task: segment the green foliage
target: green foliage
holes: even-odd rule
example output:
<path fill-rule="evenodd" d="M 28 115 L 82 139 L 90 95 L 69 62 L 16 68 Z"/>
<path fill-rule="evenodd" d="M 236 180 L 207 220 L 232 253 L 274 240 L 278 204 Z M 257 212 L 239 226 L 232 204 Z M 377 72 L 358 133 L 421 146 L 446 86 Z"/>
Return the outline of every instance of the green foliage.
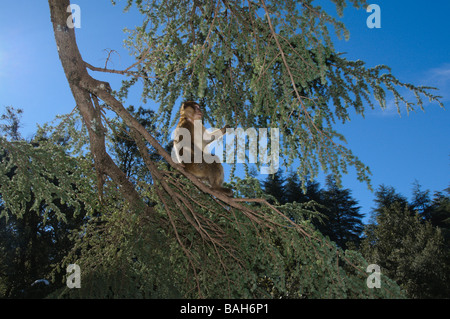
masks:
<path fill-rule="evenodd" d="M 0 193 L 2 197 L 3 207 L 0 217 L 6 217 L 12 214 L 18 217 L 22 217 L 30 203 L 29 210 L 39 212 L 42 205 L 44 212 L 44 220 L 51 214 L 65 221 L 66 217 L 55 203 L 56 200 L 75 209 L 74 214 L 78 214 L 82 208 L 80 203 L 84 203 L 86 209 L 92 212 L 94 202 L 90 197 L 92 186 L 92 170 L 90 170 L 90 162 L 81 157 L 69 157 L 67 153 L 68 145 L 61 145 L 61 136 L 54 136 L 50 139 L 38 134 L 32 143 L 21 140 L 15 141 L 8 141 L 5 137 L 0 137 Z"/>
<path fill-rule="evenodd" d="M 326 182 L 327 189 L 323 191 L 323 205 L 327 208 L 323 211 L 327 221 L 318 227 L 322 232 L 322 233 L 327 235 L 340 247 L 346 249 L 350 243 L 357 245 L 359 245 L 359 239 L 364 227 L 362 221 L 363 215 L 359 212 L 360 208 L 356 200 L 351 197 L 351 191 L 348 189 L 340 189 L 337 185 L 335 180 L 330 176 L 328 176 Z"/>
<path fill-rule="evenodd" d="M 245 216 L 231 209 L 227 215 L 215 213 L 205 207 L 196 212 L 200 227 L 209 227 L 213 241 L 208 241 L 178 213 L 167 215 L 162 205 L 157 205 L 158 219 L 129 211 L 103 211 L 102 217 L 90 221 L 72 254 L 67 257 L 67 263 L 75 262 L 82 267 L 82 289 L 62 289 L 52 297 L 79 298 L 288 298 L 357 298 L 402 297 L 401 293 L 397 286 L 387 279 L 383 283 L 383 289 L 375 290 L 367 288 L 365 268 L 368 264 L 355 252 L 343 252 L 304 222 L 300 226 L 312 236 L 304 236 L 282 216 L 267 217 L 272 227 L 252 222 Z M 260 205 L 259 209 L 269 215 L 270 210 Z M 171 228 L 170 223 L 176 224 L 176 228 Z M 183 246 L 189 248 L 188 252 L 183 250 Z"/>
<path fill-rule="evenodd" d="M 365 257 L 369 262 L 378 264 L 385 275 L 395 280 L 406 292 L 409 297 L 416 298 L 447 298 L 450 290 L 449 281 L 449 249 L 444 244 L 444 239 L 439 228 L 432 227 L 431 222 L 422 220 L 417 213 L 413 212 L 407 203 L 391 188 L 381 187 L 377 194 L 378 205 L 374 222 L 366 227 L 366 237 L 362 243 L 361 249 Z M 398 200 L 390 201 L 394 196 Z"/>
<path fill-rule="evenodd" d="M 297 221 L 302 220 L 308 220 L 312 222 L 323 235 L 327 236 L 340 247 L 345 250 L 349 244 L 353 246 L 358 246 L 360 236 L 363 230 L 362 218 L 363 216 L 359 211 L 360 207 L 357 206 L 357 201 L 351 197 L 351 191 L 348 189 L 340 189 L 332 176 L 327 176 L 326 183 L 326 189 L 319 189 L 318 182 L 309 182 L 304 192 L 296 174 L 291 172 L 285 180 L 280 170 L 277 174 L 268 176 L 262 183 L 264 192 L 272 196 L 268 201 L 272 203 L 283 204 L 276 207 L 290 218 Z"/>
<path fill-rule="evenodd" d="M 59 174 L 55 178 L 42 180 L 54 193 L 53 201 L 61 196 L 58 192 L 63 190 L 91 211 L 81 223 L 70 229 L 49 222 L 56 220 L 67 223 L 78 206 L 73 204 L 72 210 L 64 210 L 57 204 L 49 216 L 44 209 L 46 202 L 35 187 L 28 191 L 31 200 L 22 199 L 27 208 L 23 212 L 17 211 L 7 196 L 1 193 L 6 210 L 11 217 L 8 226 L 17 217 L 27 220 L 28 234 L 35 241 L 23 250 L 33 252 L 22 261 L 32 266 L 15 274 L 28 278 L 15 290 L 27 290 L 38 274 L 49 274 L 51 269 L 45 259 L 51 256 L 44 252 L 52 246 L 38 237 L 42 223 L 70 234 L 71 244 L 60 250 L 66 254 L 60 263 L 60 256 L 54 260 L 52 275 L 53 288 L 64 287 L 66 265 L 76 263 L 82 268 L 82 289 L 59 288 L 47 297 L 54 298 L 268 298 L 357 298 L 403 297 L 402 293 L 394 283 L 386 279 L 382 290 L 370 290 L 366 285 L 365 261 L 355 252 L 344 252 L 313 228 L 305 217 L 307 207 L 295 204 L 270 207 L 259 201 L 250 202 L 241 208 L 223 207 L 212 197 L 199 191 L 185 178 L 176 177 L 174 170 L 165 171 L 165 181 L 182 184 L 181 190 L 186 209 L 182 210 L 173 207 L 167 194 L 161 195 L 161 184 L 138 183 L 138 189 L 153 207 L 153 213 L 130 210 L 128 205 L 120 196 L 115 185 L 108 182 L 104 185 L 102 206 L 96 204 L 95 191 L 82 185 L 93 185 L 91 166 L 80 156 L 70 157 L 67 153 L 79 154 L 84 152 L 79 140 L 61 132 L 71 132 L 76 125 L 76 116 L 66 118 L 57 127 L 45 126 L 48 137 L 33 147 L 23 141 L 14 143 L 4 140 L 6 147 L 3 162 L 22 163 L 8 150 L 21 151 L 33 159 L 42 152 L 40 146 L 54 157 L 61 152 L 58 165 L 44 161 L 34 168 L 33 175 L 48 176 L 49 171 Z M 233 181 L 236 193 L 245 196 L 265 197 L 258 180 L 249 176 L 241 180 L 237 178 Z M 29 259 L 33 255 L 39 257 L 45 269 L 40 270 Z M 12 281 L 0 281 L 0 287 L 3 291 L 11 289 Z M 14 170 L 8 175 L 10 188 L 18 171 Z M 58 176 L 63 176 L 68 180 L 58 190 Z M 1 260 L 0 267 L 12 271 L 9 263 Z M 37 200 L 43 205 L 38 211 L 31 211 Z M 0 250 L 9 250 L 5 256 L 11 256 L 11 247 L 0 246 Z M 57 244 L 62 239 L 55 232 Z M 164 171 L 166 164 L 161 162 L 159 166 Z M 63 189 L 64 185 L 71 185 L 70 189 Z M 81 130 L 74 136 L 82 137 Z M 67 248 L 74 244 L 67 254 Z"/>
<path fill-rule="evenodd" d="M 128 8 L 135 3 L 144 18 L 143 25 L 131 31 L 126 44 L 138 61 L 138 71 L 131 79 L 126 81 L 121 91 L 121 96 L 125 97 L 129 87 L 142 77 L 144 81 L 143 99 L 154 99 L 159 105 L 158 116 L 161 132 L 167 137 L 176 117 L 176 104 L 181 99 L 198 99 L 207 111 L 204 116 L 210 124 L 217 127 L 225 123 L 233 127 L 279 127 L 282 140 L 281 151 L 288 166 L 299 160 L 298 172 L 304 187 L 307 176 L 316 177 L 320 168 L 336 177 L 339 186 L 341 174 L 347 172 L 348 165 L 355 166 L 359 180 L 369 182 L 370 170 L 342 144 L 344 137 L 332 128 L 335 121 L 347 122 L 352 112 L 363 116 L 365 111 L 364 102 L 374 109 L 371 96 L 377 100 L 382 108 L 386 107 L 387 92 L 393 94 L 397 106 L 403 103 L 409 112 L 414 106 L 423 107 L 422 96 L 438 102 L 442 106 L 439 97 L 430 93 L 430 88 L 403 83 L 394 77 L 387 66 L 366 67 L 363 61 L 350 61 L 334 50 L 329 28 L 333 28 L 338 36 L 348 38 L 348 32 L 341 22 L 332 17 L 319 6 L 315 6 L 309 1 L 279 0 L 250 2 L 236 0 L 218 1 L 128 1 Z M 405 100 L 399 93 L 399 88 L 405 88 L 415 93 L 416 102 Z M 348 1 L 334 1 L 340 16 Z M 353 0 L 349 3 L 358 8 L 365 8 L 366 1 Z"/>
<path fill-rule="evenodd" d="M 151 183 L 151 178 L 150 174 L 146 168 L 141 155 L 136 144 L 130 136 L 130 130 L 117 116 L 114 120 L 109 122 L 109 127 L 112 132 L 110 141 L 112 154 L 117 160 L 119 164 L 119 167 L 126 175 L 134 180 L 144 180 Z M 154 111 L 140 107 L 136 109 L 134 106 L 130 106 L 127 110 L 150 132 L 157 138 L 161 135 L 155 131 L 154 116 L 155 118 Z M 161 160 L 161 158 L 152 147 L 148 145 L 149 150 L 152 154 L 152 159 L 157 160 Z"/>
<path fill-rule="evenodd" d="M 82 269 L 82 289 L 60 289 L 49 297 L 70 298 L 295 298 L 391 298 L 403 296 L 398 287 L 388 279 L 383 279 L 383 289 L 375 290 L 367 288 L 365 268 L 368 264 L 355 252 L 344 252 L 314 229 L 309 222 L 301 218 L 296 219 L 297 225 L 282 214 L 259 202 L 251 202 L 244 206 L 252 209 L 244 211 L 230 207 L 222 209 L 213 198 L 197 190 L 186 179 L 182 178 L 177 181 L 184 184 L 182 193 L 189 201 L 188 210 L 180 211 L 167 206 L 170 202 L 168 196 L 161 197 L 159 184 L 140 188 L 143 193 L 154 205 L 155 215 L 130 211 L 127 204 L 115 196 L 106 196 L 100 214 L 90 219 L 85 226 L 73 234 L 76 245 L 59 269 L 62 273 L 68 263 L 77 263 Z M 249 193 L 252 177 L 247 180 L 237 181 L 235 185 L 237 194 Z M 259 182 L 255 180 L 255 189 L 258 193 Z M 288 209 L 290 203 L 277 208 Z M 168 175 L 168 181 L 175 176 Z"/>
<path fill-rule="evenodd" d="M 7 112 L 8 117 L 14 119 L 15 123 L 3 129 L 11 139 L 0 138 L 0 250 L 2 254 L 0 261 L 1 276 L 0 283 L 0 296 L 8 298 L 43 298 L 55 288 L 44 284 L 34 283 L 40 279 L 48 279 L 53 266 L 61 262 L 62 258 L 73 246 L 69 236 L 72 231 L 80 226 L 96 206 L 96 194 L 92 190 L 91 163 L 82 157 L 70 157 L 68 149 L 75 150 L 73 141 L 78 134 L 67 137 L 67 132 L 71 132 L 73 128 L 67 125 L 64 135 L 54 133 L 64 127 L 64 121 L 56 129 L 47 124 L 30 142 L 21 139 L 18 131 L 10 130 L 10 127 L 19 127 L 20 123 L 16 113 Z"/>
<path fill-rule="evenodd" d="M 450 249 L 450 187 L 443 192 L 436 192 L 433 199 L 429 204 L 426 210 L 429 217 L 428 219 L 435 227 L 439 227 L 441 230 L 447 245 Z"/>
<path fill-rule="evenodd" d="M 6 113 L 0 116 L 0 121 L 5 123 L 0 123 L 0 132 L 2 131 L 13 140 L 18 140 L 21 138 L 19 130 L 20 126 L 20 118 L 23 111 L 22 109 L 14 109 L 11 105 L 5 108 Z"/>

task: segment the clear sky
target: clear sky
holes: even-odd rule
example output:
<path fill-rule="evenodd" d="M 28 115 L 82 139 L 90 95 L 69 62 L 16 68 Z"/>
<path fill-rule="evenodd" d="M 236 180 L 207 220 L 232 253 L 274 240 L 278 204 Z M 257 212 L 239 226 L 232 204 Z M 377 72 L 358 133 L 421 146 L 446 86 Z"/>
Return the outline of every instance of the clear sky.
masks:
<path fill-rule="evenodd" d="M 441 191 L 450 185 L 450 94 L 450 0 L 438 0 L 427 2 L 416 0 L 372 0 L 381 7 L 381 29 L 370 29 L 366 26 L 367 12 L 349 6 L 344 13 L 343 21 L 350 31 L 350 41 L 335 42 L 338 51 L 347 52 L 346 57 L 353 60 L 362 59 L 370 68 L 382 63 L 390 66 L 394 75 L 404 82 L 438 87 L 447 110 L 440 109 L 437 103 L 430 104 L 425 101 L 425 112 L 418 110 L 407 115 L 403 108 L 400 117 L 390 98 L 387 110 L 376 109 L 367 111 L 365 118 L 353 117 L 351 122 L 337 126 L 346 137 L 350 148 L 373 171 L 372 184 L 375 188 L 382 184 L 393 186 L 396 190 L 409 198 L 411 194 L 412 184 L 417 180 L 426 190 Z M 28 139 L 36 130 L 36 125 L 51 121 L 56 115 L 70 112 L 75 105 L 58 57 L 52 29 L 47 1 L 43 0 L 2 1 L 0 8 L 0 108 L 10 105 L 24 109 L 22 135 Z M 95 66 L 104 66 L 107 54 L 104 49 L 113 49 L 118 52 L 108 66 L 112 68 L 123 69 L 132 64 L 122 44 L 124 37 L 123 28 L 140 25 L 141 18 L 134 13 L 122 14 L 123 0 L 114 8 L 108 0 L 72 0 L 81 7 L 81 29 L 76 30 L 77 40 L 83 59 Z M 354 170 L 350 169 L 349 174 L 343 178 L 343 186 L 352 190 L 354 197 L 362 207 L 361 213 L 368 214 L 373 206 L 374 194 L 367 190 L 366 185 L 357 181 Z M 109 81 L 114 89 L 119 89 L 121 77 L 95 74 L 96 78 Z M 333 10 L 329 0 L 319 0 L 320 4 Z M 140 104 L 136 97 L 131 103 Z"/>

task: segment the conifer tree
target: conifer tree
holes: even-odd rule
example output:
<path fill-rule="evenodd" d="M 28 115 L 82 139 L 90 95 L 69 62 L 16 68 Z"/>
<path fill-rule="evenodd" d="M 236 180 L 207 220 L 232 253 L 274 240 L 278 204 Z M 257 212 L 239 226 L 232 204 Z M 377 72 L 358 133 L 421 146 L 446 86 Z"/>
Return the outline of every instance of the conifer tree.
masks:
<path fill-rule="evenodd" d="M 287 177 L 286 176 L 285 187 L 285 194 L 286 202 L 290 203 L 294 202 L 301 203 L 308 201 L 306 195 L 303 191 L 300 180 L 297 173 L 291 170 L 290 170 Z"/>
<path fill-rule="evenodd" d="M 279 204 L 283 204 L 287 201 L 286 200 L 285 180 L 281 169 L 274 174 L 271 174 L 267 176 L 265 180 L 263 180 L 262 185 L 264 192 L 268 194 L 273 196 L 278 202 Z"/>
<path fill-rule="evenodd" d="M 326 179 L 326 188 L 323 192 L 325 209 L 323 214 L 327 217 L 323 226 L 319 227 L 324 235 L 328 235 L 331 240 L 335 241 L 338 246 L 346 249 L 349 243 L 352 243 L 358 245 L 363 229 L 362 219 L 363 215 L 359 212 L 360 208 L 356 200 L 351 197 L 351 191 L 348 189 L 340 189 L 333 177 L 329 175 Z"/>
<path fill-rule="evenodd" d="M 410 204 L 412 210 L 418 212 L 420 216 L 426 220 L 429 220 L 430 218 L 431 203 L 430 192 L 429 190 L 423 190 L 421 189 L 421 185 L 416 181 L 413 185 L 412 196 L 412 200 Z"/>
<path fill-rule="evenodd" d="M 375 197 L 374 201 L 376 205 L 373 210 L 371 218 L 375 219 L 377 215 L 381 213 L 385 207 L 389 207 L 395 203 L 399 203 L 401 206 L 405 206 L 409 205 L 406 197 L 401 194 L 397 193 L 394 187 L 384 185 L 380 185 L 375 192 Z"/>

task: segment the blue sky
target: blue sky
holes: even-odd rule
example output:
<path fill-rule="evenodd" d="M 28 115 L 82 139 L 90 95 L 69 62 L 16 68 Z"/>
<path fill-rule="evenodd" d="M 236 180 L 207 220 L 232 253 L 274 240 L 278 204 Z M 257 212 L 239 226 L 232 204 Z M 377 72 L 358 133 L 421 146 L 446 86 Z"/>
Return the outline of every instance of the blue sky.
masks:
<path fill-rule="evenodd" d="M 369 13 L 349 6 L 344 12 L 343 21 L 350 32 L 350 40 L 334 43 L 338 51 L 347 52 L 346 57 L 353 60 L 362 59 L 370 67 L 382 64 L 390 66 L 394 75 L 404 82 L 438 87 L 447 108 L 450 103 L 450 21 L 447 16 L 450 11 L 450 0 L 436 0 L 432 2 L 397 0 L 372 0 L 381 7 L 381 29 L 370 29 L 365 25 Z M 347 137 L 347 146 L 373 171 L 372 183 L 375 188 L 381 184 L 393 186 L 403 195 L 410 196 L 413 182 L 417 180 L 424 188 L 433 191 L 442 190 L 450 185 L 450 110 L 445 111 L 436 104 L 425 103 L 425 112 L 418 110 L 407 115 L 403 108 L 400 117 L 390 98 L 387 109 L 368 110 L 364 119 L 353 116 L 351 122 L 336 127 Z M 70 112 L 75 105 L 57 55 L 47 1 L 16 0 L 2 2 L 0 13 L 0 108 L 9 105 L 24 109 L 22 135 L 27 138 L 35 132 L 36 126 L 52 120 L 56 115 Z M 125 69 L 131 62 L 122 44 L 124 37 L 123 28 L 140 25 L 141 18 L 133 13 L 122 14 L 123 1 L 114 8 L 108 0 L 79 0 L 71 2 L 81 6 L 81 29 L 76 30 L 78 44 L 83 58 L 92 65 L 103 66 L 107 55 L 104 49 L 115 49 L 118 53 L 108 67 Z M 350 168 L 349 174 L 343 177 L 343 186 L 352 190 L 354 196 L 362 207 L 361 213 L 368 214 L 373 206 L 374 194 L 367 190 L 366 185 L 357 181 L 354 170 Z M 108 80 L 116 90 L 120 85 L 120 77 L 94 74 L 95 78 Z M 328 0 L 319 0 L 320 4 L 333 10 Z M 133 103 L 140 104 L 137 98 Z"/>

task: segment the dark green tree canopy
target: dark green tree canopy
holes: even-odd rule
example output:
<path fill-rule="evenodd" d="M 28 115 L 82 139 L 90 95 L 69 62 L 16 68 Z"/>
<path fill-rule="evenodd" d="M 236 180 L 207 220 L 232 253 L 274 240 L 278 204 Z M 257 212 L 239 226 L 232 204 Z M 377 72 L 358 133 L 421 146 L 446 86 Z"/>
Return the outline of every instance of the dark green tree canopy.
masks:
<path fill-rule="evenodd" d="M 281 170 L 280 169 L 277 173 L 268 175 L 266 179 L 262 181 L 262 187 L 266 193 L 273 196 L 278 202 L 278 203 L 283 204 L 287 202 L 286 194 L 285 179 Z"/>
<path fill-rule="evenodd" d="M 406 292 L 409 297 L 416 298 L 446 298 L 450 292 L 449 277 L 449 252 L 444 243 L 444 239 L 440 229 L 433 227 L 430 221 L 423 222 L 418 213 L 411 210 L 410 206 L 401 199 L 393 201 L 386 201 L 385 192 L 378 192 L 377 198 L 378 202 L 377 213 L 374 222 L 366 227 L 365 238 L 362 243 L 362 253 L 369 262 L 378 264 L 386 275 L 395 280 Z M 394 194 L 395 190 L 391 189 L 389 193 Z"/>
<path fill-rule="evenodd" d="M 364 228 L 362 221 L 363 215 L 359 212 L 360 208 L 357 201 L 352 198 L 350 189 L 340 189 L 336 183 L 332 176 L 327 176 L 326 183 L 326 188 L 323 193 L 324 199 L 324 204 L 327 209 L 323 212 L 327 218 L 321 230 L 325 234 L 329 236 L 331 240 L 335 241 L 338 246 L 345 249 L 349 243 L 353 243 L 357 244 Z"/>

